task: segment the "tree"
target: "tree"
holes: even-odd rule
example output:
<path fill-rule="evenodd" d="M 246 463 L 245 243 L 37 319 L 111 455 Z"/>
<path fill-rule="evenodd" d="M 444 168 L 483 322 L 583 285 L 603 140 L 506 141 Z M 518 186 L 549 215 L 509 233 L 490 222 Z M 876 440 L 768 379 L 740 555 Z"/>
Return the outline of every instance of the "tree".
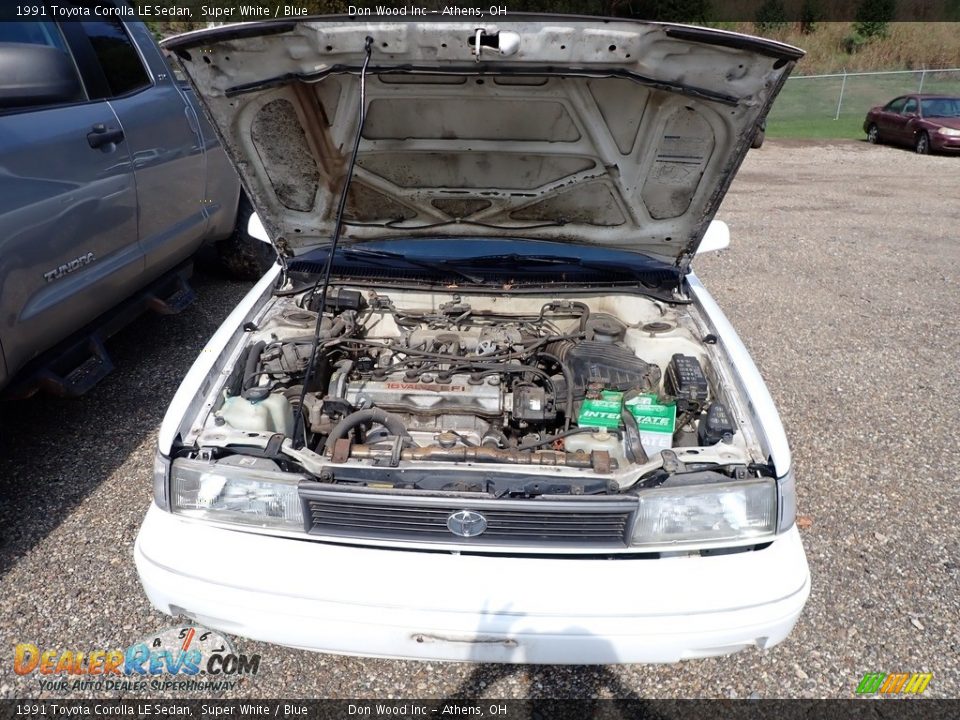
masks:
<path fill-rule="evenodd" d="M 759 33 L 767 33 L 783 28 L 787 23 L 787 17 L 785 8 L 781 0 L 764 0 L 757 12 L 754 26 Z"/>
<path fill-rule="evenodd" d="M 816 33 L 816 25 L 822 18 L 822 9 L 819 0 L 804 0 L 800 12 L 800 24 L 801 32 L 805 35 L 810 35 Z"/>
<path fill-rule="evenodd" d="M 855 14 L 854 33 L 868 40 L 877 37 L 887 37 L 889 23 L 895 19 L 896 9 L 896 0 L 861 0 Z"/>
<path fill-rule="evenodd" d="M 706 22 L 710 14 L 710 0 L 609 0 L 610 16 L 625 17 L 666 22 L 674 22 L 696 24 L 702 24 Z"/>
<path fill-rule="evenodd" d="M 843 39 L 843 46 L 848 54 L 852 54 L 875 38 L 883 38 L 887 37 L 890 22 L 895 18 L 896 10 L 896 0 L 861 0 L 855 15 L 855 20 L 852 32 Z"/>

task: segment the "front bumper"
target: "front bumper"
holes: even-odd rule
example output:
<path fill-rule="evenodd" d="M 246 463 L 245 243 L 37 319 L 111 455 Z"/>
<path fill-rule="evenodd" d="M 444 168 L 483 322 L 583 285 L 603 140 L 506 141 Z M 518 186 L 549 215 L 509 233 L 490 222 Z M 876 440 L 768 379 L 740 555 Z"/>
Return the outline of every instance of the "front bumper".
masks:
<path fill-rule="evenodd" d="M 669 662 L 731 653 L 749 646 L 769 647 L 783 640 L 792 629 L 810 592 L 810 580 L 805 555 L 795 526 L 764 550 L 716 556 L 636 559 L 545 558 L 465 555 L 365 548 L 279 538 L 227 529 L 174 516 L 152 505 L 134 546 L 139 577 L 152 604 L 166 614 L 184 614 L 206 627 L 273 643 L 331 653 L 377 657 L 484 662 L 597 664 L 637 662 Z"/>
<path fill-rule="evenodd" d="M 960 152 L 960 137 L 945 136 L 935 132 L 929 134 L 931 149 L 938 152 Z"/>

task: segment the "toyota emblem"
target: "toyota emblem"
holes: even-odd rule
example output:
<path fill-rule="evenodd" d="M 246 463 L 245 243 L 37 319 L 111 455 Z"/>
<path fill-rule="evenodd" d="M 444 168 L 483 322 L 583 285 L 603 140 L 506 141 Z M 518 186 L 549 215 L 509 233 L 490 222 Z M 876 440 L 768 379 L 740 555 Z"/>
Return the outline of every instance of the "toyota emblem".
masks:
<path fill-rule="evenodd" d="M 451 533 L 461 537 L 475 537 L 481 535 L 487 528 L 487 520 L 483 515 L 477 512 L 469 510 L 460 510 L 449 515 L 447 519 L 447 526 Z"/>

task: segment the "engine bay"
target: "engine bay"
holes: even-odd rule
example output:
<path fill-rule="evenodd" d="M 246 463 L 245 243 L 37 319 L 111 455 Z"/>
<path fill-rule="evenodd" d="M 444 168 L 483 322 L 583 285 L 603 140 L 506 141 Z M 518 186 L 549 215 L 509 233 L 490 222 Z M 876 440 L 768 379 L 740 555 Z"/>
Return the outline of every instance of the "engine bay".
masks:
<path fill-rule="evenodd" d="M 195 442 L 206 451 L 248 453 L 276 460 L 296 471 L 307 471 L 321 481 L 387 489 L 480 492 L 496 495 L 587 494 L 618 492 L 664 471 L 745 468 L 762 455 L 728 380 L 714 342 L 689 305 L 669 304 L 634 294 L 559 299 L 398 290 L 387 293 L 332 285 L 324 301 L 309 289 L 275 298 L 256 321 L 247 325 L 244 342 Z"/>

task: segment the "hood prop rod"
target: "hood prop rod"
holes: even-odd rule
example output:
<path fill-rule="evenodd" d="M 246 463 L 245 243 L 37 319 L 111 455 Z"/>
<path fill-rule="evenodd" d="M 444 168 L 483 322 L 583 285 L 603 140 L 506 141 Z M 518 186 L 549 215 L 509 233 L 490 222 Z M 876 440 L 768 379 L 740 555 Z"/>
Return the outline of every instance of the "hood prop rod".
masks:
<path fill-rule="evenodd" d="M 304 404 L 305 396 L 315 373 L 320 340 L 322 320 L 326 305 L 328 288 L 334 259 L 343 224 L 343 216 L 355 166 L 361 137 L 366 117 L 365 96 L 365 81 L 369 62 L 372 54 L 373 38 L 367 35 L 364 49 L 365 55 L 359 78 L 359 98 L 358 121 L 350 159 L 347 166 L 338 206 L 330 245 L 323 271 L 310 292 L 311 297 L 320 292 L 320 301 L 317 311 L 317 315 L 310 358 L 306 369 L 297 407 L 292 439 L 295 448 L 299 448 L 306 444 L 306 432 L 304 416 Z"/>

